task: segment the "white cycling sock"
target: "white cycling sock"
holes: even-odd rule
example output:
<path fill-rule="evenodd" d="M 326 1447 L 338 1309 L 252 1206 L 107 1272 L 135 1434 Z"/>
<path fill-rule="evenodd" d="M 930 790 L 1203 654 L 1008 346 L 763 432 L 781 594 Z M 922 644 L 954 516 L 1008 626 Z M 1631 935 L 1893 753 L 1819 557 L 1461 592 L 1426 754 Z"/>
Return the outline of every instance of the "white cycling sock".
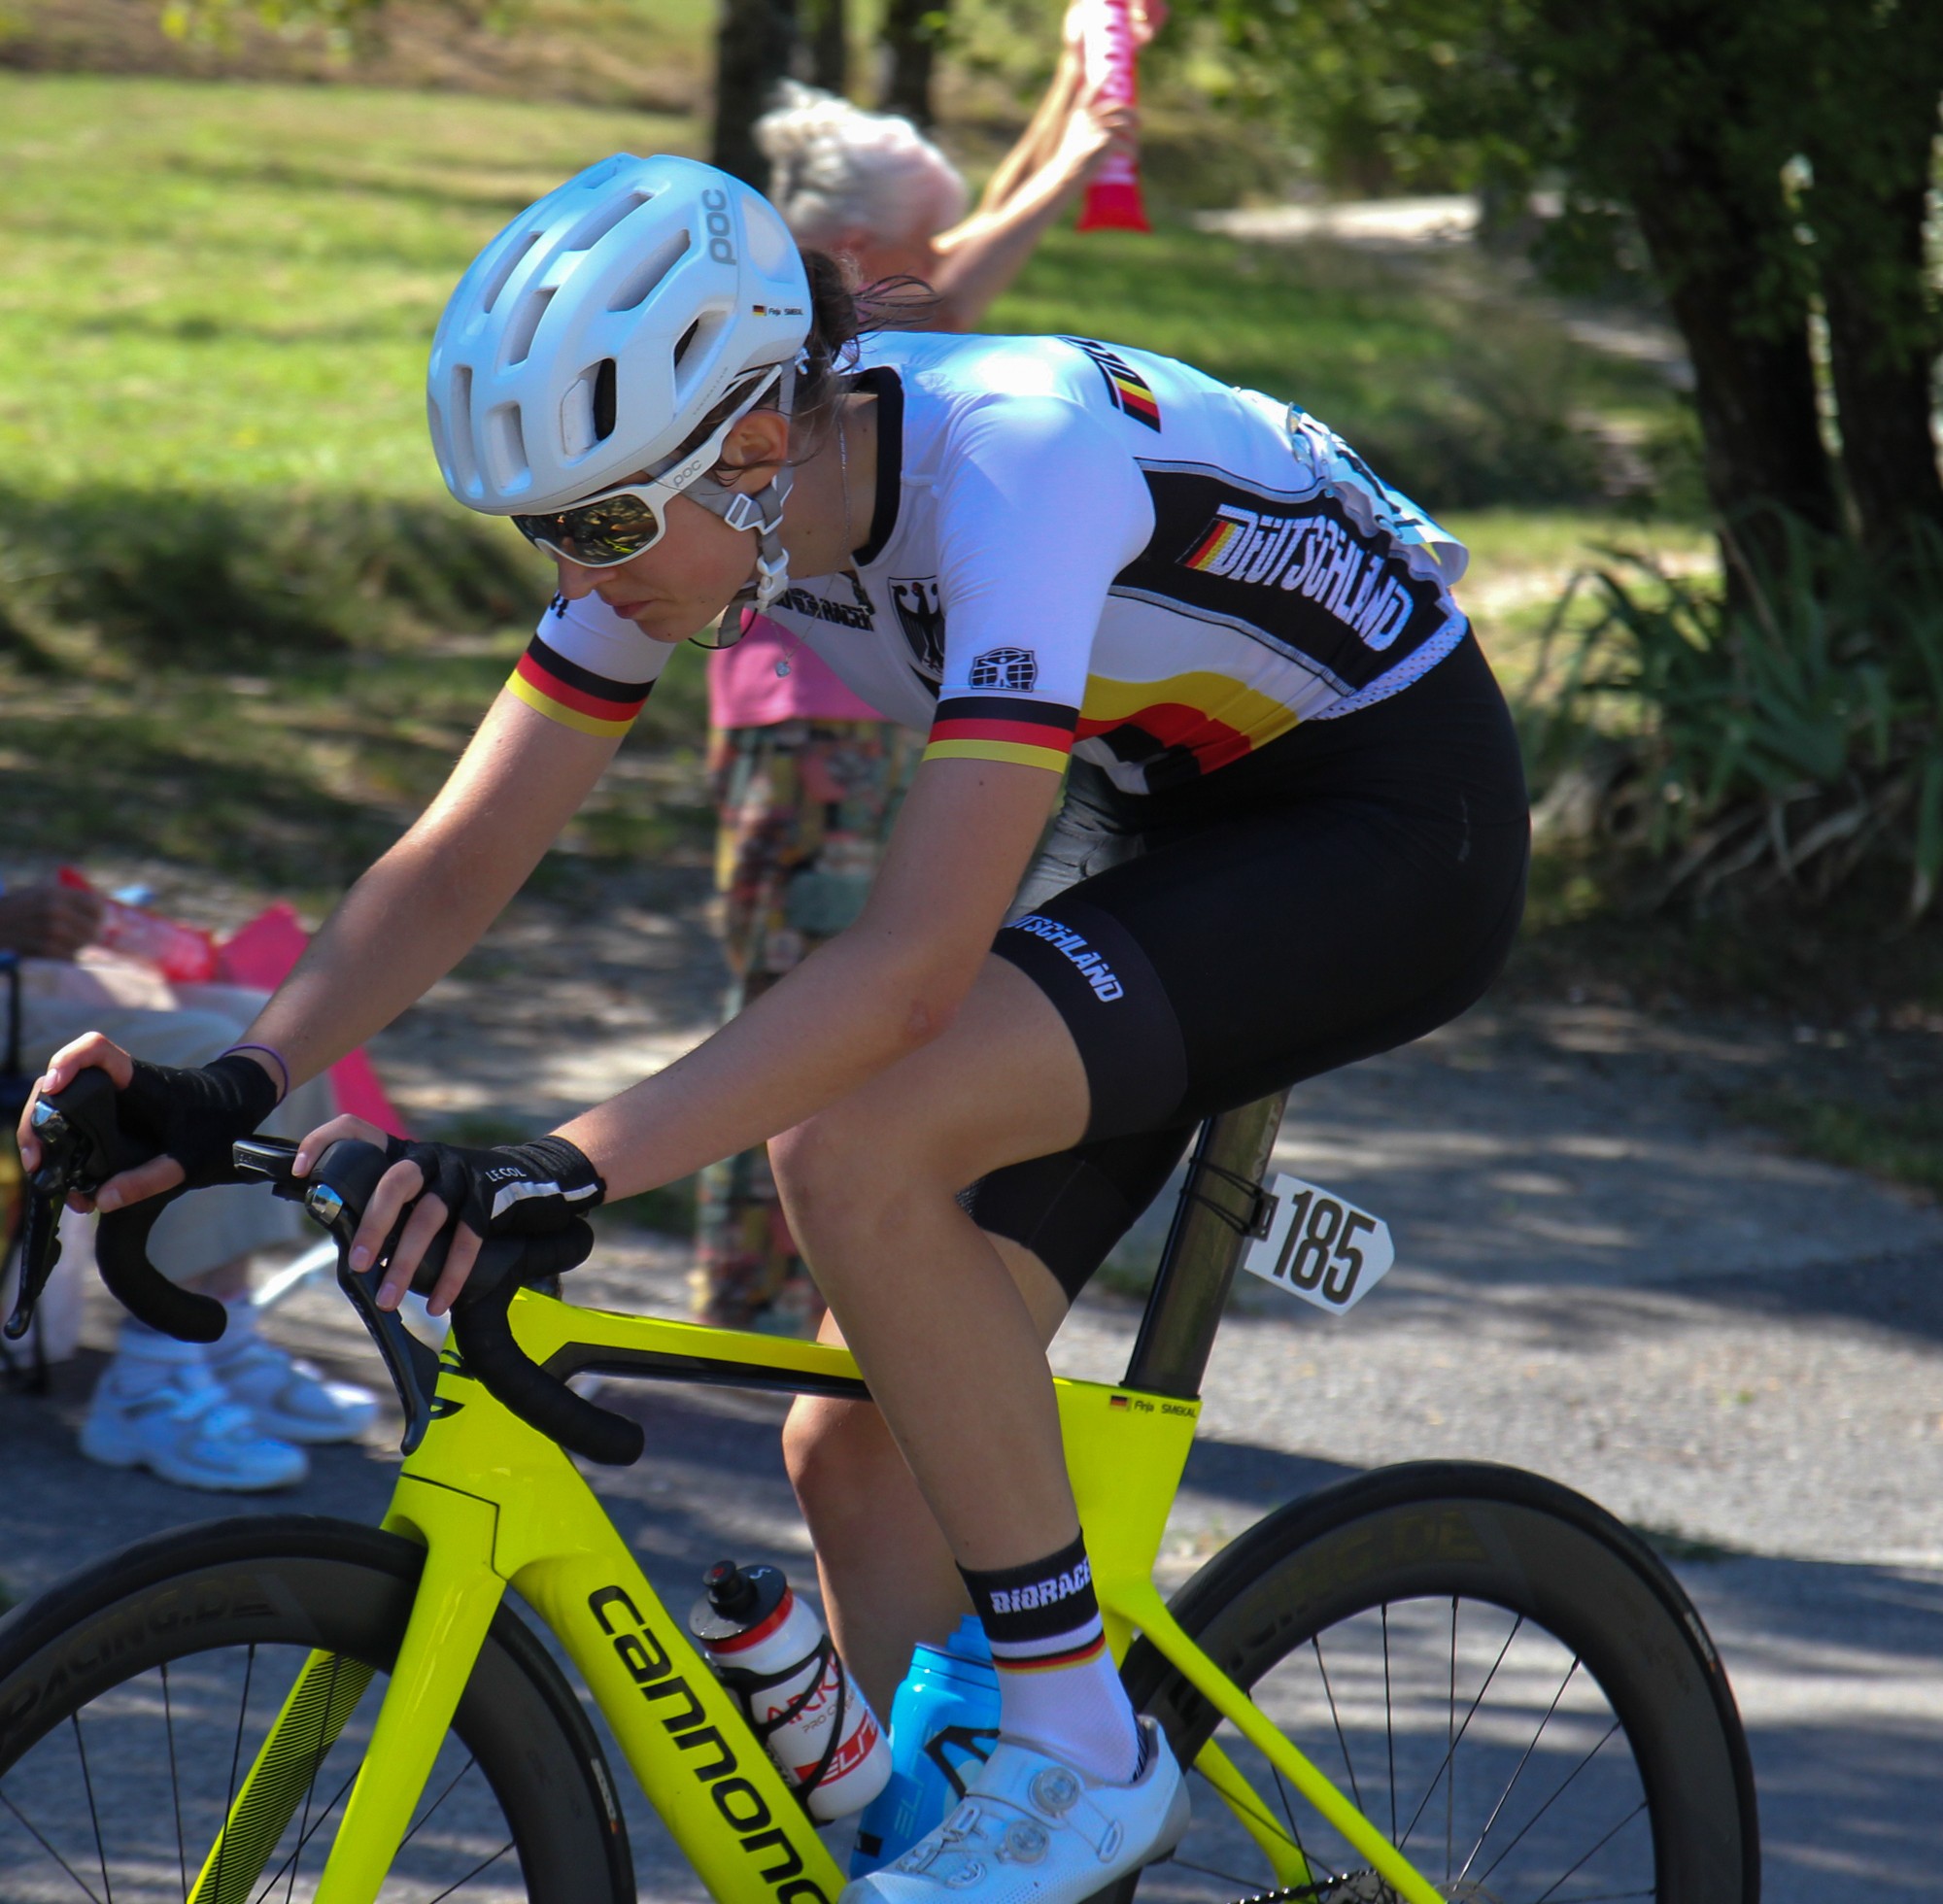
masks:
<path fill-rule="evenodd" d="M 1022 1567 L 988 1571 L 960 1570 L 989 1639 L 1002 1693 L 1000 1730 L 1096 1779 L 1126 1784 L 1138 1775 L 1142 1749 L 1136 1718 L 1106 1643 L 1082 1536 L 1044 1559 Z"/>

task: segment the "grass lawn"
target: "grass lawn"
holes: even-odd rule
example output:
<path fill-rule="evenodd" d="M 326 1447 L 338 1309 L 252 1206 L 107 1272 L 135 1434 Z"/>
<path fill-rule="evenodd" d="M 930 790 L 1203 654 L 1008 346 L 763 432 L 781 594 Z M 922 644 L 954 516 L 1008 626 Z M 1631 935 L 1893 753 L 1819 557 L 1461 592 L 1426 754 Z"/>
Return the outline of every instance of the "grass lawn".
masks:
<path fill-rule="evenodd" d="M 443 495 L 424 434 L 422 378 L 426 342 L 450 286 L 483 240 L 528 198 L 590 159 L 619 148 L 696 149 L 695 121 L 630 111 L 393 89 L 0 74 L 0 217 L 10 262 L 0 300 L 0 739 L 17 863 L 87 853 L 163 862 L 324 902 L 422 803 L 517 650 L 547 582 L 507 529 L 468 518 Z M 1530 631 L 1593 543 L 1648 533 L 1587 496 L 1593 451 L 1567 416 L 1611 415 L 1677 434 L 1676 405 L 1644 372 L 1586 353 L 1502 285 L 1395 267 L 1325 246 L 1264 248 L 1175 226 L 1149 237 L 1053 235 L 993 319 L 994 328 L 1074 330 L 1168 351 L 1316 409 L 1473 542 L 1480 622 L 1514 679 Z M 700 668 L 680 666 L 570 846 L 595 859 L 699 845 L 705 829 L 695 767 Z M 1664 547 L 1699 548 L 1699 530 L 1674 524 L 1649 531 Z"/>

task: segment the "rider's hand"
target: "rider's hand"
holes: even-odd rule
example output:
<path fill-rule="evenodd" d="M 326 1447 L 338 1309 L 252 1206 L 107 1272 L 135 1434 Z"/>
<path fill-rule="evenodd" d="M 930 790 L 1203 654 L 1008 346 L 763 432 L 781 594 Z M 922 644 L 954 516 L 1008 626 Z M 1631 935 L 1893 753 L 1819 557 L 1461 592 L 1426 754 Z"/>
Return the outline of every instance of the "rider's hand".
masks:
<path fill-rule="evenodd" d="M 492 1236 L 533 1235 L 564 1229 L 599 1205 L 606 1187 L 589 1160 L 575 1145 L 557 1136 L 488 1149 L 389 1139 L 358 1120 L 339 1117 L 304 1138 L 292 1169 L 301 1176 L 331 1142 L 349 1136 L 384 1143 L 392 1163 L 369 1201 L 352 1246 L 350 1268 L 361 1272 L 377 1259 L 401 1214 L 410 1209 L 376 1298 L 380 1308 L 394 1309 L 412 1284 L 425 1251 L 441 1232 L 452 1231 L 446 1262 L 426 1299 L 433 1315 L 447 1311 L 466 1281 L 484 1240 Z"/>
<path fill-rule="evenodd" d="M 195 1186 L 233 1181 L 230 1148 L 236 1139 L 253 1135 L 280 1101 L 278 1085 L 265 1069 L 244 1054 L 231 1052 L 201 1068 L 163 1067 L 137 1060 L 99 1034 L 88 1034 L 56 1052 L 22 1114 L 17 1136 L 23 1165 L 30 1173 L 40 1163 L 40 1145 L 30 1127 L 35 1102 L 65 1089 L 85 1069 L 103 1069 L 118 1089 L 117 1117 L 123 1130 L 159 1153 L 146 1163 L 107 1180 L 91 1198 L 70 1197 L 73 1207 L 111 1211 L 163 1192 L 186 1180 Z"/>

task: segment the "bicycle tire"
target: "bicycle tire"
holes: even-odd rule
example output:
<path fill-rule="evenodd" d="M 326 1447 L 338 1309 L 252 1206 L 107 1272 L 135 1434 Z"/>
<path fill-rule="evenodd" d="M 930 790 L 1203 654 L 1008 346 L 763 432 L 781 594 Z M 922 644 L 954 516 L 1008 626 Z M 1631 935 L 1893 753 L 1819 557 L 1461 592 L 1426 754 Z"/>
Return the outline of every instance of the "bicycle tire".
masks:
<path fill-rule="evenodd" d="M 186 1896 L 267 1724 L 313 1649 L 355 1662 L 341 1683 L 358 1705 L 333 1750 L 292 1776 L 306 1785 L 301 1821 L 283 1830 L 266 1864 L 270 1883 L 220 1884 L 221 1904 L 308 1895 L 333 1831 L 324 1828 L 359 1761 L 358 1738 L 378 1701 L 357 1669 L 385 1673 L 394 1661 L 423 1566 L 424 1548 L 374 1528 L 313 1516 L 278 1514 L 190 1526 L 137 1545 L 70 1578 L 0 1621 L 0 1864 L 9 1869 L 9 1899 L 94 1895 L 94 1875 L 117 1901 Z M 440 1763 L 468 1758 L 435 1799 L 436 1772 L 383 1896 L 431 1896 L 439 1881 L 411 1875 L 444 1858 L 460 1865 L 490 1837 L 494 1807 L 509 1841 L 460 1885 L 519 1886 L 531 1904 L 634 1904 L 634 1879 L 627 1833 L 597 1737 L 538 1637 L 509 1606 L 497 1612 L 451 1727 Z M 222 1732 L 242 1658 L 234 1748 Z M 87 1816 L 66 1818 L 71 1792 L 85 1800 Z"/>
<path fill-rule="evenodd" d="M 1396 1731 L 1391 1718 L 1391 1607 L 1450 1604 L 1451 1713 L 1445 1754 L 1453 1809 L 1459 1781 L 1454 1762 L 1472 1718 L 1457 1723 L 1458 1608 L 1468 1602 L 1551 1639 L 1591 1676 L 1630 1747 L 1650 1828 L 1651 1888 L 1635 1893 L 1664 1904 L 1758 1904 L 1758 1818 L 1747 1742 L 1725 1674 L 1693 1606 L 1664 1565 L 1640 1539 L 1592 1502 L 1543 1477 L 1492 1464 L 1425 1461 L 1359 1475 L 1276 1511 L 1212 1558 L 1170 1603 L 1183 1629 L 1253 1698 L 1268 1673 L 1311 1646 L 1336 1735 L 1296 1739 L 1313 1761 L 1339 1779 L 1353 1762 L 1322 1640 L 1381 1617 L 1384 1723 L 1390 1726 L 1389 1801 L 1396 1807 Z M 1144 1640 L 1129 1650 L 1123 1677 L 1137 1707 L 1161 1720 L 1184 1767 L 1214 1732 L 1217 1716 Z M 1328 1885 L 1279 1893 L 1291 1897 L 1383 1899 L 1393 1894 L 1351 1861 Z M 1094 1904 L 1187 1893 L 1164 1861 L 1125 1880 Z M 1467 1879 L 1449 1890 L 1452 1896 L 1516 1900 L 1522 1893 Z M 1205 1785 L 1195 1792 L 1197 1812 L 1227 1810 Z M 1266 1882 L 1248 1895 L 1278 1895 Z"/>

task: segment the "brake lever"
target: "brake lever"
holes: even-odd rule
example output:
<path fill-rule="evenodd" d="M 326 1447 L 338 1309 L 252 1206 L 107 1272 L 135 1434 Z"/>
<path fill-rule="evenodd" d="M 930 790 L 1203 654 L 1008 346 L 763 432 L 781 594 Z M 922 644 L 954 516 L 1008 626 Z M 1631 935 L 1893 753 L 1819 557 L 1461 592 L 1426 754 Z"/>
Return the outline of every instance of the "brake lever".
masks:
<path fill-rule="evenodd" d="M 29 1179 L 21 1232 L 19 1275 L 15 1306 L 1 1332 L 8 1341 L 20 1341 L 31 1325 L 34 1309 L 60 1256 L 59 1218 L 69 1193 L 90 1194 L 120 1171 L 146 1161 L 119 1130 L 115 1110 L 116 1090 L 106 1071 L 92 1068 L 81 1071 L 60 1094 L 36 1100 L 29 1125 L 41 1147 L 41 1161 Z"/>
<path fill-rule="evenodd" d="M 400 1452 L 409 1455 L 417 1450 L 433 1417 L 441 1359 L 408 1330 L 397 1311 L 382 1309 L 376 1299 L 398 1234 L 396 1230 L 373 1263 L 361 1273 L 350 1269 L 350 1252 L 361 1213 L 388 1166 L 382 1149 L 355 1139 L 343 1139 L 327 1148 L 307 1178 L 296 1178 L 289 1169 L 296 1144 L 275 1139 L 252 1139 L 234 1144 L 231 1156 L 239 1171 L 270 1180 L 275 1195 L 302 1203 L 309 1216 L 333 1237 L 338 1246 L 337 1279 L 385 1362 L 406 1418 Z M 427 1265 L 441 1264 L 447 1240 L 440 1237 L 425 1254 Z"/>

